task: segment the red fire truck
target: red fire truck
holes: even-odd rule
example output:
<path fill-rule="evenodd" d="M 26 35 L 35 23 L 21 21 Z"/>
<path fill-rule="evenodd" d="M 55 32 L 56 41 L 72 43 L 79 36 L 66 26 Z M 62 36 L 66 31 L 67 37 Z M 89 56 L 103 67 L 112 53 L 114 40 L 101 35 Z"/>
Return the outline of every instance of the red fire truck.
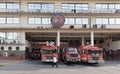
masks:
<path fill-rule="evenodd" d="M 33 49 L 30 55 L 31 59 L 40 59 L 40 49 Z"/>
<path fill-rule="evenodd" d="M 58 47 L 56 46 L 42 46 L 41 53 L 41 58 L 42 62 L 53 62 L 53 57 L 54 55 L 57 59 L 58 61 Z"/>
<path fill-rule="evenodd" d="M 60 54 L 61 58 L 65 64 L 66 63 L 77 62 L 81 61 L 81 58 L 78 52 L 77 48 L 69 47 L 70 48 L 62 49 L 60 50 Z"/>
<path fill-rule="evenodd" d="M 80 48 L 80 52 L 79 50 L 81 57 L 81 62 L 89 63 L 93 63 L 97 64 L 100 63 L 104 63 L 103 56 L 103 49 L 95 46 L 81 46 Z"/>

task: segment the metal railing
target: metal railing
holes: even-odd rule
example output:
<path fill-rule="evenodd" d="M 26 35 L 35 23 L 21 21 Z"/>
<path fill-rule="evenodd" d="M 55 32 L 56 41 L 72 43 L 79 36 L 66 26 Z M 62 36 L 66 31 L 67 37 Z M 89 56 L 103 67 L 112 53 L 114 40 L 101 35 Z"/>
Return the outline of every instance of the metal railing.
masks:
<path fill-rule="evenodd" d="M 55 9 L 51 9 L 53 10 L 47 9 L 49 10 L 37 9 L 30 9 L 26 10 L 16 9 L 1 9 L 0 13 L 1 12 L 2 13 L 34 13 L 32 14 L 39 13 L 66 13 L 70 14 L 68 13 L 76 14 L 74 13 L 79 14 L 104 14 L 102 13 L 106 14 L 115 13 L 120 13 L 120 10 L 110 9 L 112 10 L 102 9 L 98 9 L 100 10 L 96 9 L 88 9 L 84 10 L 80 9 L 82 10 L 70 9 L 57 9 L 59 10 Z"/>

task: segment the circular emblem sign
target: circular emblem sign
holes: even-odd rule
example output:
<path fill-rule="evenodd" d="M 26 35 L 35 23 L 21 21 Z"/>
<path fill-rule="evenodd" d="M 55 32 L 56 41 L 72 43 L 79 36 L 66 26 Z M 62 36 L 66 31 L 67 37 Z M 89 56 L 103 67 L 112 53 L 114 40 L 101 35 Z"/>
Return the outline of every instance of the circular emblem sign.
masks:
<path fill-rule="evenodd" d="M 65 19 L 63 15 L 61 14 L 54 14 L 51 19 L 51 24 L 54 26 L 52 27 L 59 28 L 64 25 Z"/>

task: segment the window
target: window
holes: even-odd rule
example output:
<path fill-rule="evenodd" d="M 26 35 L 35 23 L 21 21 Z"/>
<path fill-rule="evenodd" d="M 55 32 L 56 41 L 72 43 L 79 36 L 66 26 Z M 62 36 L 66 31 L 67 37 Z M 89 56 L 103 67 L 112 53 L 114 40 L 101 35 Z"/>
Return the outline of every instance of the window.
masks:
<path fill-rule="evenodd" d="M 74 4 L 68 4 L 68 9 L 75 9 Z"/>
<path fill-rule="evenodd" d="M 19 24 L 20 22 L 20 18 L 13 18 L 13 23 Z"/>
<path fill-rule="evenodd" d="M 34 18 L 29 18 L 28 21 L 29 24 L 34 24 Z"/>
<path fill-rule="evenodd" d="M 87 3 L 83 4 L 82 3 L 80 4 L 76 4 L 78 3 L 74 4 L 69 3 L 67 4 L 62 4 L 62 9 L 67 9 L 71 10 L 76 9 L 74 10 L 79 10 L 83 9 L 84 10 L 88 9 L 88 4 Z"/>
<path fill-rule="evenodd" d="M 120 9 L 120 4 L 116 4 L 115 7 L 116 9 Z"/>
<path fill-rule="evenodd" d="M 50 24 L 51 23 L 50 18 L 28 18 L 28 23 L 31 24 Z"/>
<path fill-rule="evenodd" d="M 108 18 L 96 18 L 96 24 L 108 24 Z"/>
<path fill-rule="evenodd" d="M 28 4 L 28 9 L 34 9 L 34 4 Z"/>
<path fill-rule="evenodd" d="M 108 24 L 108 18 L 103 18 L 102 20 L 102 24 Z"/>
<path fill-rule="evenodd" d="M 102 9 L 105 10 L 103 9 L 108 9 L 108 5 L 106 4 L 102 4 Z"/>
<path fill-rule="evenodd" d="M 109 9 L 115 9 L 115 5 L 113 4 L 109 4 Z"/>
<path fill-rule="evenodd" d="M 42 18 L 42 24 L 50 24 L 50 18 Z"/>
<path fill-rule="evenodd" d="M 62 9 L 68 9 L 68 4 L 62 4 Z"/>
<path fill-rule="evenodd" d="M 100 4 L 96 4 L 96 9 L 101 9 L 102 7 L 102 5 Z"/>
<path fill-rule="evenodd" d="M 82 18 L 82 24 L 88 24 L 88 18 Z"/>
<path fill-rule="evenodd" d="M 41 24 L 41 18 L 35 18 L 35 24 Z"/>
<path fill-rule="evenodd" d="M 6 38 L 9 39 L 18 39 L 19 37 L 19 33 L 9 32 L 7 33 L 6 34 Z"/>
<path fill-rule="evenodd" d="M 46 9 L 44 10 L 50 9 L 54 9 L 54 4 L 42 4 L 42 9 Z"/>
<path fill-rule="evenodd" d="M 19 51 L 20 47 L 16 47 L 16 50 Z"/>
<path fill-rule="evenodd" d="M 49 4 L 49 9 L 54 9 L 55 8 L 54 4 Z"/>
<path fill-rule="evenodd" d="M 5 32 L 0 32 L 0 39 L 5 39 Z"/>
<path fill-rule="evenodd" d="M 43 9 L 47 10 L 48 8 L 48 4 L 42 4 L 42 9 Z"/>
<path fill-rule="evenodd" d="M 65 24 L 69 24 L 69 18 L 65 18 Z"/>
<path fill-rule="evenodd" d="M 11 51 L 12 49 L 12 47 L 8 47 L 8 50 Z"/>
<path fill-rule="evenodd" d="M 82 21 L 81 20 L 83 19 L 79 18 L 76 18 L 76 24 L 82 24 Z"/>
<path fill-rule="evenodd" d="M 106 3 L 108 4 L 96 4 L 96 9 L 120 9 L 120 4 L 112 3 L 113 4 Z"/>
<path fill-rule="evenodd" d="M 96 24 L 102 24 L 102 19 L 100 18 L 96 18 Z"/>
<path fill-rule="evenodd" d="M 19 18 L 7 18 L 7 23 L 9 24 L 13 24 L 11 23 L 15 24 L 18 24 L 19 22 Z"/>
<path fill-rule="evenodd" d="M 28 9 L 33 9 L 31 10 L 38 9 L 44 9 L 42 10 L 54 9 L 54 4 L 50 3 L 28 3 Z"/>
<path fill-rule="evenodd" d="M 74 25 L 75 23 L 74 18 L 69 18 L 69 24 Z"/>
<path fill-rule="evenodd" d="M 20 5 L 19 7 L 19 3 L 7 3 L 7 9 L 19 9 Z"/>
<path fill-rule="evenodd" d="M 6 19 L 4 18 L 0 18 L 0 23 L 6 23 Z"/>
<path fill-rule="evenodd" d="M 120 18 L 116 18 L 116 24 L 120 24 Z"/>
<path fill-rule="evenodd" d="M 65 24 L 67 24 L 74 25 L 75 23 L 75 18 L 65 18 Z"/>
<path fill-rule="evenodd" d="M 120 24 L 120 18 L 96 18 L 96 24 Z"/>
<path fill-rule="evenodd" d="M 7 23 L 12 23 L 12 18 L 7 18 Z"/>
<path fill-rule="evenodd" d="M 4 49 L 3 45 L 1 48 L 2 52 Z"/>
<path fill-rule="evenodd" d="M 6 9 L 6 3 L 0 3 L 0 9 Z"/>
<path fill-rule="evenodd" d="M 82 5 L 80 4 L 76 4 L 75 8 L 76 6 L 76 10 L 80 10 L 82 7 Z"/>
<path fill-rule="evenodd" d="M 88 4 L 82 4 L 82 8 L 83 10 L 87 10 L 88 8 Z"/>
<path fill-rule="evenodd" d="M 83 24 L 88 24 L 88 18 L 65 18 L 65 24 L 69 24 L 71 25 L 78 24 L 76 25 Z"/>
<path fill-rule="evenodd" d="M 115 24 L 115 18 L 109 18 L 109 24 Z"/>
<path fill-rule="evenodd" d="M 34 9 L 41 9 L 41 4 L 34 4 Z"/>

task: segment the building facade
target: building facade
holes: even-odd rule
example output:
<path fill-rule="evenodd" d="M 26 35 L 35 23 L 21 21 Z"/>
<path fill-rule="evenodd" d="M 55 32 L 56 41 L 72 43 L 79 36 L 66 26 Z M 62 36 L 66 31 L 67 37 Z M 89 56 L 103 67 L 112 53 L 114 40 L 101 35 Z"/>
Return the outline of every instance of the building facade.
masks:
<path fill-rule="evenodd" d="M 63 47 L 68 47 L 68 41 L 72 40 L 76 40 L 80 41 L 80 46 L 88 45 L 97 46 L 101 47 L 106 50 L 116 50 L 120 49 L 120 1 L 118 0 L 1 0 L 0 3 L 0 56 L 12 56 L 16 55 L 22 57 L 24 60 L 25 56 L 25 53 L 31 52 L 33 48 L 34 49 L 40 49 L 40 48 L 43 44 L 44 46 L 46 41 L 54 41 L 56 46 Z"/>

